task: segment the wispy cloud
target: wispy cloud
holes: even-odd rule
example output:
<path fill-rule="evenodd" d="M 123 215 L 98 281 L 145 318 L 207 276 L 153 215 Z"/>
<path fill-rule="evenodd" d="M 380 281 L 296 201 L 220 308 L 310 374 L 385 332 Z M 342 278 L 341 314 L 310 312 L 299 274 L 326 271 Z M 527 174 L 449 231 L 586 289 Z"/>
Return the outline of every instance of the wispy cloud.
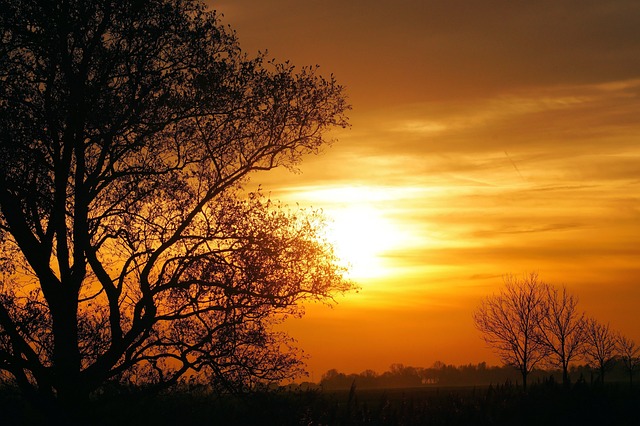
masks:
<path fill-rule="evenodd" d="M 350 298 L 330 316 L 315 309 L 310 324 L 296 337 L 329 359 L 325 343 L 335 337 L 351 345 L 356 337 L 340 334 L 345 321 L 355 321 L 365 330 L 357 337 L 362 347 L 379 348 L 375 338 L 392 323 L 396 330 L 429 329 L 431 346 L 454 347 L 449 336 L 465 336 L 464 359 L 470 351 L 486 355 L 479 340 L 473 347 L 474 332 L 469 315 L 480 297 L 501 284 L 502 274 L 538 271 L 548 281 L 567 284 L 579 294 L 585 309 L 619 320 L 633 336 L 640 339 L 640 328 L 624 312 L 636 312 L 639 291 L 640 179 L 640 3 L 635 0 L 447 1 L 330 0 L 321 2 L 237 0 L 215 3 L 238 32 L 240 40 L 249 53 L 268 48 L 273 56 L 301 65 L 320 63 L 322 72 L 333 72 L 347 88 L 352 105 L 351 129 L 334 133 L 339 141 L 319 157 L 307 157 L 295 176 L 283 170 L 254 176 L 275 197 L 328 210 L 356 206 L 376 209 L 380 218 L 394 223 L 394 231 L 408 236 L 405 247 L 393 245 L 378 254 L 389 274 L 381 279 L 368 278 L 357 297 Z M 398 332 L 394 345 L 405 354 L 415 354 L 410 334 Z M 380 355 L 379 362 L 411 362 L 407 358 L 391 360 Z M 447 358 L 448 362 L 469 362 Z"/>

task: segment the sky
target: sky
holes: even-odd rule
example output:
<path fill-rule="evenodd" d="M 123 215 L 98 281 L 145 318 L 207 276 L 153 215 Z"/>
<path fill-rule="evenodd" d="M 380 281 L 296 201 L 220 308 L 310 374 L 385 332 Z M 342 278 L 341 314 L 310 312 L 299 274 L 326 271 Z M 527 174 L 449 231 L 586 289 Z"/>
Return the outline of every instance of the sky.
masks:
<path fill-rule="evenodd" d="M 319 64 L 321 73 L 334 76 L 345 87 L 352 109 L 349 113 L 351 128 L 330 133 L 335 142 L 320 155 L 305 158 L 296 174 L 280 170 L 255 175 L 252 182 L 284 202 L 322 209 L 332 220 L 330 232 L 338 252 L 352 264 L 351 276 L 361 290 L 337 299 L 335 306 L 309 305 L 304 318 L 283 324 L 305 352 L 311 380 L 318 380 L 330 368 L 353 374 L 369 369 L 385 372 L 392 363 L 428 367 L 438 360 L 449 364 L 500 363 L 473 326 L 472 315 L 482 298 L 499 290 L 506 274 L 521 275 L 536 271 L 542 280 L 566 288 L 579 297 L 581 309 L 640 343 L 640 62 L 640 3 L 636 0 L 484 0 L 339 0 L 227 0 L 208 2 L 236 32 L 242 48 L 250 55 L 267 50 L 270 57 L 300 66 Z"/>

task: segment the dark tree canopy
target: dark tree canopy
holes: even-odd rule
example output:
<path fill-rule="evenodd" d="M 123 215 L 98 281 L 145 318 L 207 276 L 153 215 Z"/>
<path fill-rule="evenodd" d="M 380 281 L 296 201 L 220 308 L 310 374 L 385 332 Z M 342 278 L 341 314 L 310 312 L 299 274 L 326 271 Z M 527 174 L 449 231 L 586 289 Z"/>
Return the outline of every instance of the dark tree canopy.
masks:
<path fill-rule="evenodd" d="M 258 195 L 240 202 L 237 194 L 250 172 L 297 164 L 303 154 L 316 152 L 324 143 L 327 129 L 346 125 L 343 87 L 320 76 L 315 68 L 300 68 L 243 55 L 234 34 L 199 2 L 188 0 L 0 0 L 0 239 L 2 246 L 0 297 L 0 369 L 10 374 L 25 391 L 72 407 L 108 379 L 170 384 L 187 374 L 201 374 L 228 386 L 286 377 L 297 366 L 297 358 L 283 349 L 287 341 L 269 330 L 275 315 L 299 312 L 298 303 L 306 298 L 329 300 L 332 294 L 349 288 L 329 246 L 317 239 L 318 217 L 285 212 Z"/>

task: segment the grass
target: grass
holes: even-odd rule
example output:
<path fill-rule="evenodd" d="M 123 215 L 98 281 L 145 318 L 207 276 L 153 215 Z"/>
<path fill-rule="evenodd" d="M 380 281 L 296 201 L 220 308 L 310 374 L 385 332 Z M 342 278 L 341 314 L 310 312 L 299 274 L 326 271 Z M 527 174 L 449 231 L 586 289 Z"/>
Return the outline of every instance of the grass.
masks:
<path fill-rule="evenodd" d="M 153 396 L 133 391 L 104 395 L 94 400 L 87 423 L 99 426 L 116 424 L 125 426 L 147 424 L 156 426 L 171 425 L 309 425 L 563 425 L 640 425 L 640 390 L 621 384 L 608 384 L 604 386 L 575 385 L 568 390 L 557 384 L 541 384 L 530 387 L 526 394 L 511 384 L 478 388 L 468 387 L 434 388 L 428 387 L 407 389 L 326 391 L 276 392 L 264 392 L 241 396 L 217 396 L 204 392 L 176 392 Z M 2 424 L 38 425 L 47 422 L 6 387 L 0 394 L 0 408 L 2 412 Z"/>

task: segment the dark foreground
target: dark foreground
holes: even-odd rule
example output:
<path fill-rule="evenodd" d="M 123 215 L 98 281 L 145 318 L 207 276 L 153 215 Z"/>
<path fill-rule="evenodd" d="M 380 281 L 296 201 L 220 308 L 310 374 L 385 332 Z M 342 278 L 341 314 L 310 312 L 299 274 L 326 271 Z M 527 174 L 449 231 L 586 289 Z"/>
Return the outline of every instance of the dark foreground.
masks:
<path fill-rule="evenodd" d="M 100 425 L 262 425 L 560 425 L 640 425 L 640 389 L 630 389 L 628 384 L 608 384 L 604 386 L 577 385 L 567 390 L 556 384 L 540 384 L 531 387 L 526 394 L 517 388 L 509 385 L 478 388 L 424 388 L 377 390 L 274 392 L 259 393 L 240 397 L 216 397 L 205 392 L 175 392 L 170 394 L 150 396 L 140 392 L 120 392 L 96 398 L 88 410 L 85 424 Z M 46 419 L 6 387 L 0 394 L 0 425 L 32 425 L 47 424 Z"/>

